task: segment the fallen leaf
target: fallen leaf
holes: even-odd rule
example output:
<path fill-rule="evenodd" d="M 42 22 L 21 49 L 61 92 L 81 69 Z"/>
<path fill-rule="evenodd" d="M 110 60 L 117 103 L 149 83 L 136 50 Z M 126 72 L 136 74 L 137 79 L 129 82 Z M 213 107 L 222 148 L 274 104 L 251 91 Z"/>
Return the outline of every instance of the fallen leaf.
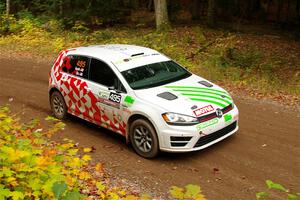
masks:
<path fill-rule="evenodd" d="M 97 163 L 95 167 L 95 170 L 98 172 L 102 173 L 103 171 L 103 164 L 101 163 Z"/>
<path fill-rule="evenodd" d="M 88 153 L 92 151 L 92 148 L 85 148 L 84 147 L 83 152 Z"/>

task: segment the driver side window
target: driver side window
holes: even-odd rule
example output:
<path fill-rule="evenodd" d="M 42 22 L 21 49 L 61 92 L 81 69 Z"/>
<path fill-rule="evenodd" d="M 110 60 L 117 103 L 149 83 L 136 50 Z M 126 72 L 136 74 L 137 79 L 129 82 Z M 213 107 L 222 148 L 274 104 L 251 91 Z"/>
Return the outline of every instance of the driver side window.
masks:
<path fill-rule="evenodd" d="M 90 80 L 100 84 L 108 87 L 112 87 L 112 86 L 119 90 L 123 91 L 125 90 L 123 86 L 120 82 L 118 78 L 110 67 L 105 63 L 99 60 L 92 58 L 91 60 L 89 74 L 89 78 Z"/>
<path fill-rule="evenodd" d="M 114 86 L 115 81 L 117 78 L 115 74 L 107 64 L 99 60 L 95 59 L 92 58 L 91 61 L 90 66 L 89 79 L 102 85 L 109 87 Z"/>

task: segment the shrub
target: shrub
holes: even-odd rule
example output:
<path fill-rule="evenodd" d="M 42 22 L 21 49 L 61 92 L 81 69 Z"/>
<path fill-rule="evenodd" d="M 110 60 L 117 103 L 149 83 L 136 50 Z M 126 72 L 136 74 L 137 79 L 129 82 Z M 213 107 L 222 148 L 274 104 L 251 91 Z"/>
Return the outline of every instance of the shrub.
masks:
<path fill-rule="evenodd" d="M 15 200 L 24 199 L 49 199 L 72 200 L 88 199 L 139 200 L 146 200 L 151 199 L 148 195 L 138 196 L 136 195 L 117 187 L 112 187 L 106 183 L 110 180 L 105 176 L 102 163 L 93 163 L 89 154 L 93 148 L 81 148 L 76 145 L 70 139 L 65 139 L 61 142 L 50 140 L 53 135 L 64 128 L 65 124 L 58 120 L 52 117 L 47 117 L 46 120 L 52 122 L 53 126 L 45 131 L 41 128 L 39 120 L 35 119 L 27 123 L 20 123 L 16 116 L 10 114 L 8 107 L 0 107 L 0 199 L 11 199 Z M 188 185 L 184 188 L 172 187 L 170 191 L 171 196 L 176 199 L 192 199 L 205 200 L 205 198 L 201 193 L 200 187 L 195 185 Z"/>
<path fill-rule="evenodd" d="M 10 115 L 8 107 L 0 107 L 0 176 L 1 180 L 0 185 L 0 199 L 58 199 L 71 200 L 82 199 L 86 196 L 93 195 L 102 199 L 107 198 L 110 196 L 121 197 L 126 196 L 124 191 L 116 188 L 111 189 L 104 184 L 103 171 L 102 163 L 90 164 L 91 157 L 86 154 L 92 150 L 89 148 L 85 148 L 81 150 L 70 140 L 66 139 L 61 143 L 50 140 L 51 136 L 58 131 L 63 129 L 65 125 L 61 122 L 51 117 L 45 118 L 49 121 L 55 122 L 53 127 L 47 130 L 43 130 L 39 125 L 39 120 L 32 120 L 31 122 L 23 124 L 18 121 L 15 116 Z"/>
<path fill-rule="evenodd" d="M 89 31 L 89 28 L 87 27 L 85 22 L 81 21 L 78 20 L 78 22 L 77 20 L 72 28 L 72 30 L 78 32 L 82 32 L 84 33 Z"/>
<path fill-rule="evenodd" d="M 233 67 L 248 68 L 253 68 L 257 67 L 260 62 L 262 56 L 260 52 L 255 48 L 252 46 L 247 47 L 242 49 L 236 48 L 228 48 L 226 49 L 224 54 L 224 58 L 228 63 L 230 65 L 235 66 Z"/>
<path fill-rule="evenodd" d="M 113 38 L 114 36 L 112 32 L 108 30 L 103 30 L 101 31 L 94 31 L 92 34 L 92 38 L 96 40 L 97 41 L 107 41 Z"/>
<path fill-rule="evenodd" d="M 17 21 L 13 15 L 7 15 L 3 14 L 1 15 L 0 16 L 0 34 L 6 35 L 7 34 L 11 34 L 9 33 L 15 32 L 15 31 L 17 28 Z"/>

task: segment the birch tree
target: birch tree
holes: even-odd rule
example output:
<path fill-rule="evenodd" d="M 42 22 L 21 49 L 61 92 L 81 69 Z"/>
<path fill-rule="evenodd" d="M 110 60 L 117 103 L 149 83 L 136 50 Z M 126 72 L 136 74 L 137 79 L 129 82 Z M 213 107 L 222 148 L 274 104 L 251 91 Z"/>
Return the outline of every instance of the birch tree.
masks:
<path fill-rule="evenodd" d="M 167 7 L 167 1 L 165 0 L 154 0 L 155 12 L 156 26 L 157 30 L 163 30 L 169 27 L 169 23 Z"/>
<path fill-rule="evenodd" d="M 6 0 L 6 14 L 9 15 L 10 13 L 10 0 Z"/>
<path fill-rule="evenodd" d="M 216 9 L 215 5 L 216 7 L 215 3 L 216 4 L 215 0 L 208 0 L 208 4 L 207 17 L 207 21 L 209 26 L 214 27 L 215 27 L 216 23 L 215 14 L 216 10 L 214 9 Z"/>

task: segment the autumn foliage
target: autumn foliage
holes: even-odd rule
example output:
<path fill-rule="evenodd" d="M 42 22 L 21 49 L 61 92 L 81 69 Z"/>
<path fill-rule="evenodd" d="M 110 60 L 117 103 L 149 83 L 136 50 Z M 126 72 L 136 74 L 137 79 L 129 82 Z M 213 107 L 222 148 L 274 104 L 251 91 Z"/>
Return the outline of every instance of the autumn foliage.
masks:
<path fill-rule="evenodd" d="M 101 163 L 92 164 L 90 155 L 86 155 L 93 149 L 89 148 L 80 148 L 74 144 L 71 140 L 65 139 L 61 142 L 56 142 L 50 139 L 53 134 L 63 129 L 65 125 L 61 122 L 51 117 L 45 119 L 55 124 L 50 129 L 46 130 L 40 129 L 38 120 L 33 120 L 28 123 L 20 123 L 16 116 L 10 115 L 7 106 L 0 109 L 0 190 L 0 199 L 66 199 L 70 199 L 74 200 L 79 199 L 118 199 L 126 196 L 125 191 L 115 188 L 108 188 L 105 184 L 105 180 L 103 176 L 103 167 Z"/>
<path fill-rule="evenodd" d="M 21 123 L 17 116 L 10 114 L 8 107 L 0 107 L 0 200 L 9 199 L 17 200 L 22 199 L 47 199 L 78 200 L 107 199 L 116 200 L 120 199 L 129 200 L 143 200 L 152 199 L 146 195 L 135 194 L 118 187 L 114 187 L 110 185 L 107 175 L 104 171 L 102 163 L 93 163 L 90 155 L 94 149 L 91 148 L 82 148 L 69 139 L 64 139 L 60 142 L 50 139 L 54 134 L 64 129 L 65 124 L 58 120 L 52 117 L 45 118 L 51 125 L 49 129 L 45 130 L 41 127 L 39 120 L 35 119 L 27 123 Z M 189 185 L 184 188 L 172 187 L 170 191 L 170 198 L 179 199 L 191 199 L 206 200 L 203 195 L 199 186 Z"/>

